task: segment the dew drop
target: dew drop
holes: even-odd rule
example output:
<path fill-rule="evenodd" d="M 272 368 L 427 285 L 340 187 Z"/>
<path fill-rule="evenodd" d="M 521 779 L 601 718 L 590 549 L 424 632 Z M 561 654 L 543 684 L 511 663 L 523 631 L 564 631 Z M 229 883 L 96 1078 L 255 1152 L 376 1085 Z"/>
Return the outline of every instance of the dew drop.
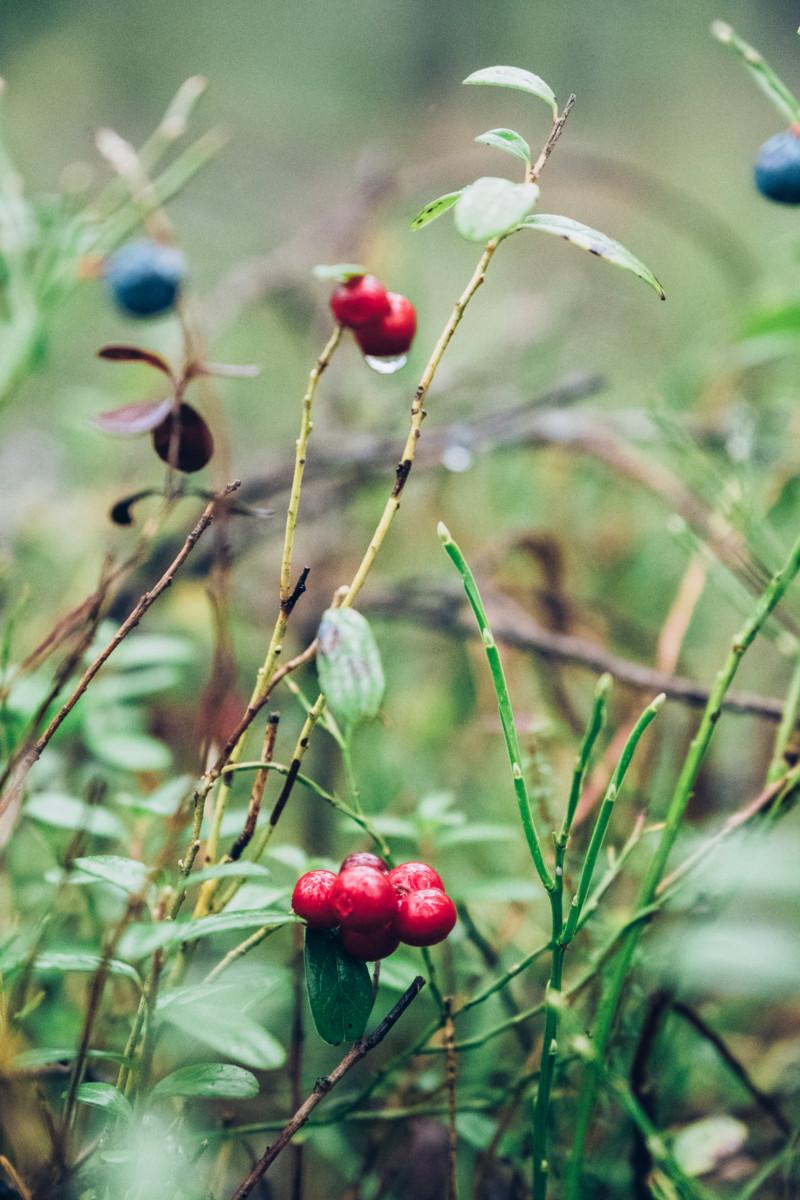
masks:
<path fill-rule="evenodd" d="M 403 355 L 388 357 L 381 357 L 369 355 L 364 356 L 365 363 L 372 369 L 381 374 L 388 375 L 393 374 L 400 370 L 407 362 L 408 355 Z"/>

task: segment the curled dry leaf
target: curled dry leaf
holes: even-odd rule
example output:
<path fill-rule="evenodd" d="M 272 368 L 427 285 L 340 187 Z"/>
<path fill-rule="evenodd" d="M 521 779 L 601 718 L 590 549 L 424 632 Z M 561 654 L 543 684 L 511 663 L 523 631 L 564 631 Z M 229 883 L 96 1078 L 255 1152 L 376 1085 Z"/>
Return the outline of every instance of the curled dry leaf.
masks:
<path fill-rule="evenodd" d="M 140 362 L 151 366 L 165 374 L 172 380 L 173 372 L 168 362 L 161 355 L 156 352 L 132 345 L 122 344 L 110 344 L 101 348 L 97 353 L 98 357 L 108 361 L 125 362 Z"/>
<path fill-rule="evenodd" d="M 173 404 L 173 396 L 168 396 L 161 400 L 135 403 L 101 413 L 92 418 L 93 424 L 104 432 L 117 436 L 133 436 L 151 431 L 163 422 L 170 412 Z"/>

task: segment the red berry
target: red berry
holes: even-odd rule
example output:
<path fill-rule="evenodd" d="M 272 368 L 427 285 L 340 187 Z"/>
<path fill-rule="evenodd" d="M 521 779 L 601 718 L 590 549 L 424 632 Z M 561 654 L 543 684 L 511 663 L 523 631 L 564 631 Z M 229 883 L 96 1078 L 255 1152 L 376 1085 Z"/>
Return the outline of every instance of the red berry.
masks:
<path fill-rule="evenodd" d="M 330 307 L 337 322 L 348 327 L 357 328 L 382 317 L 390 311 L 389 297 L 384 286 L 374 275 L 354 276 L 337 286 L 330 298 Z"/>
<path fill-rule="evenodd" d="M 340 871 L 356 866 L 367 867 L 386 873 L 390 870 L 385 861 L 378 856 L 369 852 L 355 852 L 345 857 L 340 866 Z"/>
<path fill-rule="evenodd" d="M 444 940 L 452 930 L 457 920 L 456 910 L 452 900 L 444 891 L 433 888 L 414 891 L 399 897 L 395 927 L 401 941 L 414 946 L 430 946 Z"/>
<path fill-rule="evenodd" d="M 440 877 L 434 869 L 422 862 L 409 862 L 401 864 L 390 871 L 388 877 L 399 896 L 409 892 L 431 889 L 444 890 L 444 886 Z"/>
<path fill-rule="evenodd" d="M 314 870 L 303 875 L 297 882 L 293 891 L 291 904 L 294 912 L 305 920 L 312 928 L 332 928 L 338 924 L 337 917 L 331 905 L 331 897 L 337 878 L 336 873 L 326 870 Z"/>
<path fill-rule="evenodd" d="M 371 867 L 355 866 L 341 872 L 337 878 L 331 897 L 331 904 L 339 923 L 344 927 L 363 932 L 374 930 L 385 926 L 393 920 L 397 905 L 396 893 L 389 883 L 386 874 Z"/>
<path fill-rule="evenodd" d="M 375 961 L 389 956 L 396 950 L 399 944 L 399 939 L 392 925 L 387 926 L 368 932 L 362 932 L 352 929 L 342 929 L 342 944 L 345 950 L 354 957 L 366 961 Z"/>
<path fill-rule="evenodd" d="M 416 329 L 416 316 L 414 307 L 406 297 L 397 293 L 389 292 L 388 297 L 390 308 L 385 315 L 357 329 L 356 338 L 364 354 L 376 357 L 389 357 L 405 354 L 411 345 Z"/>

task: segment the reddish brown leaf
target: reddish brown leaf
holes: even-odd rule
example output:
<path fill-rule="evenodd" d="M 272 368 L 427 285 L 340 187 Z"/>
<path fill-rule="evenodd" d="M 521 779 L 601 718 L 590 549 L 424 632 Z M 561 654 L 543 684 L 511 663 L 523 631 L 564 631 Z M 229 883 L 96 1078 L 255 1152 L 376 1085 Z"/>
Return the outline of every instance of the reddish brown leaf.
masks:
<path fill-rule="evenodd" d="M 129 362 L 140 362 L 151 366 L 165 374 L 171 379 L 174 377 L 169 362 L 156 352 L 132 345 L 120 344 L 110 344 L 101 348 L 97 353 L 98 357 L 108 361 Z"/>
<path fill-rule="evenodd" d="M 94 424 L 104 432 L 119 436 L 131 436 L 151 431 L 166 419 L 174 402 L 171 395 L 159 401 L 129 404 L 97 415 L 92 419 Z"/>
<path fill-rule="evenodd" d="M 214 448 L 213 438 L 207 423 L 193 407 L 182 402 L 177 411 L 171 411 L 152 433 L 153 446 L 160 458 L 182 472 L 190 473 L 202 469 L 211 458 Z"/>

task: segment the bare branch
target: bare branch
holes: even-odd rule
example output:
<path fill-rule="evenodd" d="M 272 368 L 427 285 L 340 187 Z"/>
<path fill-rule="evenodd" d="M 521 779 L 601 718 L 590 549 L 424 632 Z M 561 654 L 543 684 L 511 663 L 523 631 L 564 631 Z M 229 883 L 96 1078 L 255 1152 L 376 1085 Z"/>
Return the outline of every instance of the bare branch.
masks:
<path fill-rule="evenodd" d="M 315 1108 L 353 1067 L 382 1042 L 399 1019 L 417 996 L 426 982 L 418 975 L 393 1007 L 370 1034 L 356 1042 L 330 1074 L 317 1080 L 311 1092 L 273 1143 L 267 1149 L 248 1175 L 232 1194 L 230 1200 L 244 1200 L 276 1159 L 306 1122 Z"/>

